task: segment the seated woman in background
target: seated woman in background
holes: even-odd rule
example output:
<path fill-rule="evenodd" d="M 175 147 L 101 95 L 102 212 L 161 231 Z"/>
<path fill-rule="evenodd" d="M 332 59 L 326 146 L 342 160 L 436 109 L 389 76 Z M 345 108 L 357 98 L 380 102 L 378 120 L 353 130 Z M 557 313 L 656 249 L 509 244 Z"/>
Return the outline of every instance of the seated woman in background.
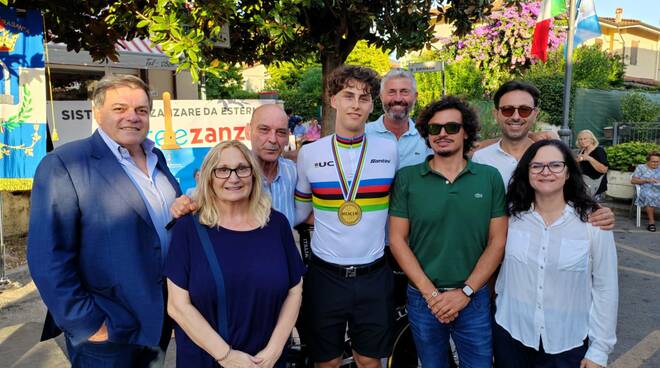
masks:
<path fill-rule="evenodd" d="M 577 159 L 590 195 L 598 201 L 602 195 L 607 189 L 607 182 L 608 160 L 606 152 L 599 144 L 599 142 L 593 133 L 589 130 L 581 130 L 577 136 L 577 146 L 580 150 Z"/>
<path fill-rule="evenodd" d="M 176 358 L 178 367 L 253 367 L 284 367 L 283 351 L 296 321 L 301 303 L 303 264 L 287 220 L 283 214 L 271 209 L 270 197 L 262 191 L 262 175 L 259 165 L 246 146 L 237 141 L 228 141 L 219 144 L 208 153 L 201 167 L 196 199 L 199 208 L 195 214 L 179 218 L 173 229 L 170 249 L 165 265 L 168 290 L 168 313 L 176 322 Z"/>
<path fill-rule="evenodd" d="M 652 232 L 656 232 L 656 227 L 654 217 L 655 208 L 660 207 L 660 152 L 654 151 L 646 157 L 647 161 L 645 164 L 641 164 L 637 166 L 632 176 L 631 183 L 633 184 L 640 185 L 640 193 L 636 200 L 636 205 L 644 207 L 648 220 L 647 230 Z"/>
<path fill-rule="evenodd" d="M 309 125 L 305 134 L 304 141 L 308 143 L 315 141 L 319 139 L 320 139 L 321 133 L 321 128 L 316 118 L 312 118 L 310 121 Z"/>
<path fill-rule="evenodd" d="M 617 256 L 612 232 L 594 227 L 587 222 L 587 217 L 596 207 L 595 201 L 588 195 L 579 169 L 571 151 L 565 144 L 557 140 L 543 140 L 533 144 L 524 154 L 514 172 L 506 194 L 507 211 L 510 216 L 505 255 L 496 283 L 496 310 L 493 334 L 495 360 L 500 367 L 547 367 L 586 368 L 605 367 L 616 340 L 618 297 Z"/>

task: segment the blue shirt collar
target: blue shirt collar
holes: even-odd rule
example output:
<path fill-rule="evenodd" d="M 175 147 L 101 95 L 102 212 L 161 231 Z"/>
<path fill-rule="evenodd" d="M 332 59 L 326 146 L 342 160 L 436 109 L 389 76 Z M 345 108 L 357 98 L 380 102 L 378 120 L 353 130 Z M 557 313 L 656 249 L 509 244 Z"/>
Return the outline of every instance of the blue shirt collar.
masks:
<path fill-rule="evenodd" d="M 127 149 L 120 145 L 106 134 L 100 126 L 96 129 L 103 140 L 110 149 L 113 154 L 117 159 L 119 161 L 130 158 L 130 154 L 129 154 Z M 145 141 L 141 145 L 145 153 L 148 154 L 152 152 L 154 147 L 155 147 L 155 143 L 149 139 L 145 139 Z"/>
<path fill-rule="evenodd" d="M 385 133 L 390 131 L 385 127 L 384 122 L 384 115 L 383 113 L 375 122 L 374 120 L 376 131 L 380 133 Z M 409 118 L 408 120 L 409 122 L 408 127 L 409 125 L 408 130 L 401 136 L 414 135 L 419 135 L 419 133 L 416 128 L 413 120 Z"/>

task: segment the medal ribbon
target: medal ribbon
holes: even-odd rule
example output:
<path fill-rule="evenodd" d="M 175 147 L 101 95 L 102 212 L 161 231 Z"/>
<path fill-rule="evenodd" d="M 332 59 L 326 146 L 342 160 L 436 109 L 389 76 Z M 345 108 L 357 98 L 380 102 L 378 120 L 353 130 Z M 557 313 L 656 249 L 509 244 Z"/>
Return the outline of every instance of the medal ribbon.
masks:
<path fill-rule="evenodd" d="M 335 165 L 339 179 L 343 196 L 346 201 L 354 201 L 357 194 L 357 188 L 358 188 L 361 175 L 366 159 L 366 153 L 367 141 L 366 136 L 364 136 L 355 174 L 349 189 L 348 182 L 346 178 L 341 160 L 338 152 L 336 136 L 334 136 L 332 142 L 332 149 L 333 155 L 336 165 Z"/>

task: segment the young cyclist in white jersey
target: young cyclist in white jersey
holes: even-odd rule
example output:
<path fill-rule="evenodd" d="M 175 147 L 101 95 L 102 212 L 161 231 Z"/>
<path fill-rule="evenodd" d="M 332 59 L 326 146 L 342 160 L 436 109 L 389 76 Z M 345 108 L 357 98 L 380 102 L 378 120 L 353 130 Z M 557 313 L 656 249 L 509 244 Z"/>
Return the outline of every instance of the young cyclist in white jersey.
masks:
<path fill-rule="evenodd" d="M 379 83 L 377 74 L 369 68 L 353 66 L 342 66 L 333 72 L 328 81 L 328 90 L 332 106 L 337 110 L 334 134 L 302 147 L 297 161 L 298 179 L 296 190 L 296 217 L 300 222 L 314 212 L 315 229 L 311 244 L 312 256 L 304 284 L 303 316 L 311 358 L 323 368 L 340 366 L 347 324 L 355 359 L 360 367 L 375 368 L 380 366 L 380 359 L 388 356 L 392 345 L 393 311 L 393 274 L 384 257 L 385 227 L 389 202 L 389 192 L 398 164 L 398 156 L 395 143 L 381 138 L 364 135 L 365 123 L 373 108 L 373 100 L 378 92 Z"/>

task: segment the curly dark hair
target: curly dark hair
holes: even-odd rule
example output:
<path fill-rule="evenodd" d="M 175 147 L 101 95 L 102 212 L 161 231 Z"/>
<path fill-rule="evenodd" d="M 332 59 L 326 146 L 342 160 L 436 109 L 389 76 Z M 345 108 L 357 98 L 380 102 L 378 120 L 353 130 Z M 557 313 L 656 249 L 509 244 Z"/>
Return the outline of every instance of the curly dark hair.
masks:
<path fill-rule="evenodd" d="M 563 188 L 564 200 L 571 203 L 582 221 L 586 223 L 588 215 L 598 207 L 597 203 L 590 196 L 587 191 L 587 187 L 582 178 L 582 174 L 570 148 L 560 140 L 548 140 L 537 141 L 529 147 L 520 160 L 512 176 L 508 186 L 506 197 L 506 211 L 509 216 L 519 216 L 521 212 L 529 210 L 535 198 L 535 191 L 531 186 L 529 180 L 529 166 L 539 149 L 546 146 L 554 146 L 561 152 L 565 163 L 568 176 Z"/>
<path fill-rule="evenodd" d="M 480 129 L 480 125 L 478 116 L 475 110 L 466 102 L 458 97 L 451 96 L 447 96 L 439 100 L 432 102 L 423 108 L 419 114 L 416 121 L 416 127 L 420 134 L 425 140 L 426 144 L 430 148 L 428 128 L 428 123 L 437 112 L 452 109 L 456 109 L 461 113 L 463 130 L 465 131 L 466 135 L 463 148 L 463 154 L 465 155 L 469 152 L 477 138 L 477 134 Z"/>
<path fill-rule="evenodd" d="M 346 64 L 338 67 L 332 71 L 327 81 L 327 91 L 329 98 L 335 95 L 345 88 L 354 87 L 356 82 L 362 83 L 364 87 L 364 91 L 370 94 L 374 101 L 378 95 L 380 86 L 380 78 L 376 72 L 370 68 Z"/>

